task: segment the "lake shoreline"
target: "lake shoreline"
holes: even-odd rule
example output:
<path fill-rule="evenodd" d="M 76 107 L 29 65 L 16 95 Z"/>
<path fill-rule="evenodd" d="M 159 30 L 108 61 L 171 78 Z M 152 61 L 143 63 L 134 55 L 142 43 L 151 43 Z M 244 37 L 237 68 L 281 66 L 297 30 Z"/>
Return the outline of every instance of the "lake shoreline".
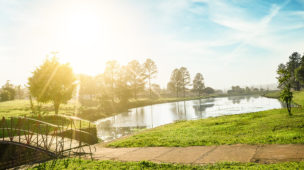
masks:
<path fill-rule="evenodd" d="M 125 109 L 120 110 L 115 112 L 108 112 L 104 113 L 100 111 L 101 112 L 96 112 L 96 110 L 95 109 L 95 113 L 87 113 L 89 114 L 80 113 L 78 116 L 83 119 L 93 122 L 97 121 L 98 120 L 103 119 L 114 116 L 123 112 L 127 112 L 131 109 L 132 109 L 159 104 L 171 103 L 175 102 L 186 101 L 196 100 L 203 99 L 208 99 L 215 98 L 228 97 L 247 96 L 260 96 L 267 97 L 263 95 L 266 93 L 260 94 L 262 93 L 254 93 L 252 94 L 244 94 L 230 95 L 226 94 L 212 95 L 197 97 L 197 96 L 182 98 L 173 98 L 175 97 L 169 98 L 162 98 L 156 99 L 140 100 L 134 101 L 129 103 L 129 106 Z"/>
<path fill-rule="evenodd" d="M 182 121 L 204 119 L 211 117 L 217 117 L 236 114 L 250 113 L 254 112 L 265 111 L 265 110 L 282 108 L 281 102 L 276 99 L 271 99 L 258 95 L 244 95 L 240 96 L 236 96 L 222 97 L 199 99 L 194 100 L 180 101 L 173 103 L 172 102 L 168 103 L 152 105 L 152 107 L 143 107 L 130 109 L 129 112 L 123 112 L 114 116 L 97 120 L 95 123 L 99 132 L 98 136 L 105 141 L 109 141 L 121 136 L 124 136 L 135 132 L 139 129 L 149 129 L 164 125 Z"/>

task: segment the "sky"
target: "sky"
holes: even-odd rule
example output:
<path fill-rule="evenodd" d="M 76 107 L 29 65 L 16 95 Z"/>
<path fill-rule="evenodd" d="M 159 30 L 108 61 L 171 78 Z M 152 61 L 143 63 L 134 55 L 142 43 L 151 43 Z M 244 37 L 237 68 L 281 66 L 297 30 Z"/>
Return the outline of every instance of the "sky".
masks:
<path fill-rule="evenodd" d="M 270 84 L 276 83 L 276 70 L 278 65 L 287 61 L 292 52 L 304 53 L 304 0 L 233 0 L 229 1 L 213 0 L 78 0 L 0 0 L 0 86 L 8 80 L 15 84 L 26 84 L 33 71 L 53 52 L 58 52 L 57 56 L 62 63 L 69 62 L 75 73 L 82 73 L 94 76 L 103 72 L 107 61 L 116 59 L 122 66 L 135 59 L 143 63 L 147 57 L 155 61 L 158 67 L 158 74 L 154 82 L 160 84 L 164 89 L 169 80 L 172 70 L 183 66 L 189 69 L 192 79 L 197 72 L 203 73 L 206 85 L 219 89 L 226 89 L 234 85 L 248 86 Z"/>

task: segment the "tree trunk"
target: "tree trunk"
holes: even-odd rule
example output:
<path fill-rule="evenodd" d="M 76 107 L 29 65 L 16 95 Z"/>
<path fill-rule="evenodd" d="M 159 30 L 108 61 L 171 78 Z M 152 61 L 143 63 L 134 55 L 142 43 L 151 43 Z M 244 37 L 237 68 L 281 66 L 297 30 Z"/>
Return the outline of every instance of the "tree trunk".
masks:
<path fill-rule="evenodd" d="M 291 109 L 291 103 L 289 102 L 285 103 L 287 104 L 287 108 L 289 116 L 292 116 Z"/>
<path fill-rule="evenodd" d="M 55 114 L 57 115 L 59 111 L 60 103 L 58 102 L 59 103 L 55 102 L 54 103 Z"/>
<path fill-rule="evenodd" d="M 177 99 L 179 97 L 178 94 L 178 87 L 176 87 L 176 93 Z"/>
<path fill-rule="evenodd" d="M 137 88 L 135 84 L 134 94 L 134 98 L 137 99 Z"/>
<path fill-rule="evenodd" d="M 152 95 L 151 84 L 151 76 L 149 72 L 149 85 L 150 97 L 150 99 Z"/>

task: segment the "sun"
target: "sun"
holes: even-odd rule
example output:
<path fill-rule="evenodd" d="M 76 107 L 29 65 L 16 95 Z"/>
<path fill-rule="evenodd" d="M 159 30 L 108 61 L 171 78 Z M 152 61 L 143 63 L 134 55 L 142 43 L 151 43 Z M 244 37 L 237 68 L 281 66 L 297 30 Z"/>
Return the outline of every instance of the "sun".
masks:
<path fill-rule="evenodd" d="M 95 44 L 103 30 L 101 18 L 98 14 L 88 11 L 75 11 L 75 12 L 71 14 L 67 17 L 65 27 L 66 31 L 66 38 L 72 43 L 78 43 L 83 46 L 87 45 L 88 44 Z"/>
<path fill-rule="evenodd" d="M 140 48 L 142 44 L 138 35 L 137 24 L 138 20 L 130 12 L 126 13 L 123 9 L 117 7 L 117 4 L 104 1 L 91 0 L 93 1 L 71 1 L 63 2 L 49 8 L 49 13 L 53 14 L 47 19 L 47 24 L 44 24 L 41 30 L 46 30 L 48 37 L 41 39 L 41 43 L 48 47 L 46 53 L 53 51 L 57 51 L 59 52 L 58 56 L 62 62 L 69 62 L 75 73 L 81 73 L 95 75 L 103 73 L 106 62 L 110 60 L 116 60 L 122 63 L 128 63 L 128 57 L 134 56 Z M 57 6 L 61 6 L 60 10 Z"/>

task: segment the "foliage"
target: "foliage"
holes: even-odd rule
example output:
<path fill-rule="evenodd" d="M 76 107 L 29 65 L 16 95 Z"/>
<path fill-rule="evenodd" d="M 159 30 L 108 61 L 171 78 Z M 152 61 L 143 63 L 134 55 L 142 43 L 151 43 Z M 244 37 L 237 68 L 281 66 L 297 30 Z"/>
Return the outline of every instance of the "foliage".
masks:
<path fill-rule="evenodd" d="M 144 90 L 145 82 L 144 83 L 145 78 L 144 71 L 145 71 L 141 64 L 136 60 L 132 60 L 134 61 L 129 62 L 127 66 L 127 70 L 128 72 L 127 77 L 128 75 L 128 82 L 129 80 L 131 90 L 133 93 L 134 98 L 137 99 L 137 97 L 138 93 Z M 148 72 L 148 74 L 151 74 L 151 72 Z M 150 95 L 151 97 L 151 94 Z"/>
<path fill-rule="evenodd" d="M 177 69 L 175 69 L 172 71 L 169 83 L 167 85 L 167 89 L 172 92 L 176 92 L 176 97 L 179 97 L 179 92 L 181 88 L 181 82 L 182 76 L 180 70 L 176 68 Z"/>
<path fill-rule="evenodd" d="M 183 97 L 185 97 L 185 94 L 187 86 L 190 84 L 190 74 L 186 67 L 182 67 L 178 70 L 180 70 L 181 76 L 180 84 L 182 89 L 183 89 Z"/>
<path fill-rule="evenodd" d="M 116 82 L 118 78 L 120 69 L 120 67 L 117 61 L 113 60 L 112 61 L 108 61 L 106 64 L 106 67 L 104 73 L 105 88 L 109 88 L 111 90 L 108 90 L 109 96 L 111 96 L 112 102 L 113 104 L 114 102 L 115 96 L 115 92 L 117 87 Z"/>
<path fill-rule="evenodd" d="M 65 103 L 71 99 L 75 85 L 74 83 L 76 79 L 74 75 L 72 70 L 68 64 L 60 64 L 55 56 L 51 60 L 47 59 L 42 65 L 33 72 L 33 76 L 28 79 L 29 80 L 28 84 L 31 95 L 36 98 L 37 101 L 45 103 L 52 101 L 54 105 L 55 113 L 57 114 L 59 110 L 60 104 Z"/>
<path fill-rule="evenodd" d="M 9 81 L 8 79 L 6 83 L 6 84 L 2 86 L 2 88 L 0 90 L 0 101 L 5 101 L 14 100 L 16 92 L 15 88 L 14 87 Z"/>
<path fill-rule="evenodd" d="M 292 77 L 287 67 L 286 67 L 282 64 L 278 67 L 277 73 L 279 76 L 277 78 L 279 82 L 279 87 L 282 89 L 280 94 L 280 98 L 285 102 L 288 112 L 289 115 L 292 115 L 291 110 L 291 104 L 293 96 L 292 91 L 291 93 L 292 80 L 293 82 Z"/>
<path fill-rule="evenodd" d="M 248 87 L 242 88 L 239 86 L 232 86 L 230 90 L 229 90 L 226 92 L 230 95 L 242 95 L 257 94 L 261 94 L 265 92 L 266 91 L 262 88 L 258 89 L 259 88 L 250 88 Z"/>
<path fill-rule="evenodd" d="M 80 84 L 79 95 L 83 97 L 86 96 L 88 96 L 92 101 L 95 97 L 96 92 L 97 94 L 98 89 L 97 85 L 98 85 L 95 79 L 95 77 L 90 76 L 82 74 L 78 76 L 79 82 Z"/>
<path fill-rule="evenodd" d="M 195 76 L 195 77 L 193 81 L 193 89 L 191 89 L 195 92 L 197 92 L 199 97 L 200 97 L 203 92 L 204 88 L 205 88 L 203 75 L 201 73 L 197 73 Z"/>
<path fill-rule="evenodd" d="M 215 92 L 215 90 L 214 89 L 210 87 L 207 87 L 202 91 L 207 94 L 211 94 Z"/>
<path fill-rule="evenodd" d="M 290 75 L 290 80 L 291 88 L 293 88 L 295 90 L 299 91 L 301 87 L 300 84 L 299 80 L 297 79 L 296 78 L 296 71 L 299 67 L 301 64 L 301 55 L 299 53 L 295 52 L 290 56 L 289 55 L 289 60 L 286 64 L 286 67 L 287 71 Z"/>
<path fill-rule="evenodd" d="M 176 170 L 181 169 L 191 169 L 195 170 L 200 169 L 248 169 L 252 170 L 265 169 L 304 169 L 304 162 L 288 162 L 272 164 L 245 163 L 229 162 L 225 162 L 212 164 L 198 165 L 169 164 L 165 163 L 155 163 L 147 161 L 135 162 L 129 162 L 109 161 L 87 160 L 81 159 L 69 158 L 67 159 L 63 159 L 53 160 L 43 163 L 42 163 L 30 168 L 30 169 L 34 169 L 38 170 L 43 169 L 52 169 L 56 170 L 69 169 L 100 169 L 104 170 L 121 169 L 133 169 L 131 170 L 137 169 L 139 170 L 148 169 L 152 170 L 157 169 L 172 169 Z"/>
<path fill-rule="evenodd" d="M 294 108 L 294 115 L 291 117 L 285 115 L 286 111 L 285 109 L 277 109 L 253 113 L 217 117 L 198 120 L 179 122 L 158 127 L 153 129 L 145 130 L 127 138 L 115 141 L 109 144 L 108 146 L 117 147 L 131 147 L 166 146 L 178 146 L 182 147 L 189 146 L 219 145 L 230 144 L 304 144 L 304 117 L 302 108 Z"/>
<path fill-rule="evenodd" d="M 155 63 L 152 59 L 146 59 L 145 63 L 144 64 L 145 76 L 146 76 L 148 80 L 149 86 L 150 98 L 152 94 L 151 79 L 155 78 L 158 71 L 157 72 L 157 67 Z"/>

